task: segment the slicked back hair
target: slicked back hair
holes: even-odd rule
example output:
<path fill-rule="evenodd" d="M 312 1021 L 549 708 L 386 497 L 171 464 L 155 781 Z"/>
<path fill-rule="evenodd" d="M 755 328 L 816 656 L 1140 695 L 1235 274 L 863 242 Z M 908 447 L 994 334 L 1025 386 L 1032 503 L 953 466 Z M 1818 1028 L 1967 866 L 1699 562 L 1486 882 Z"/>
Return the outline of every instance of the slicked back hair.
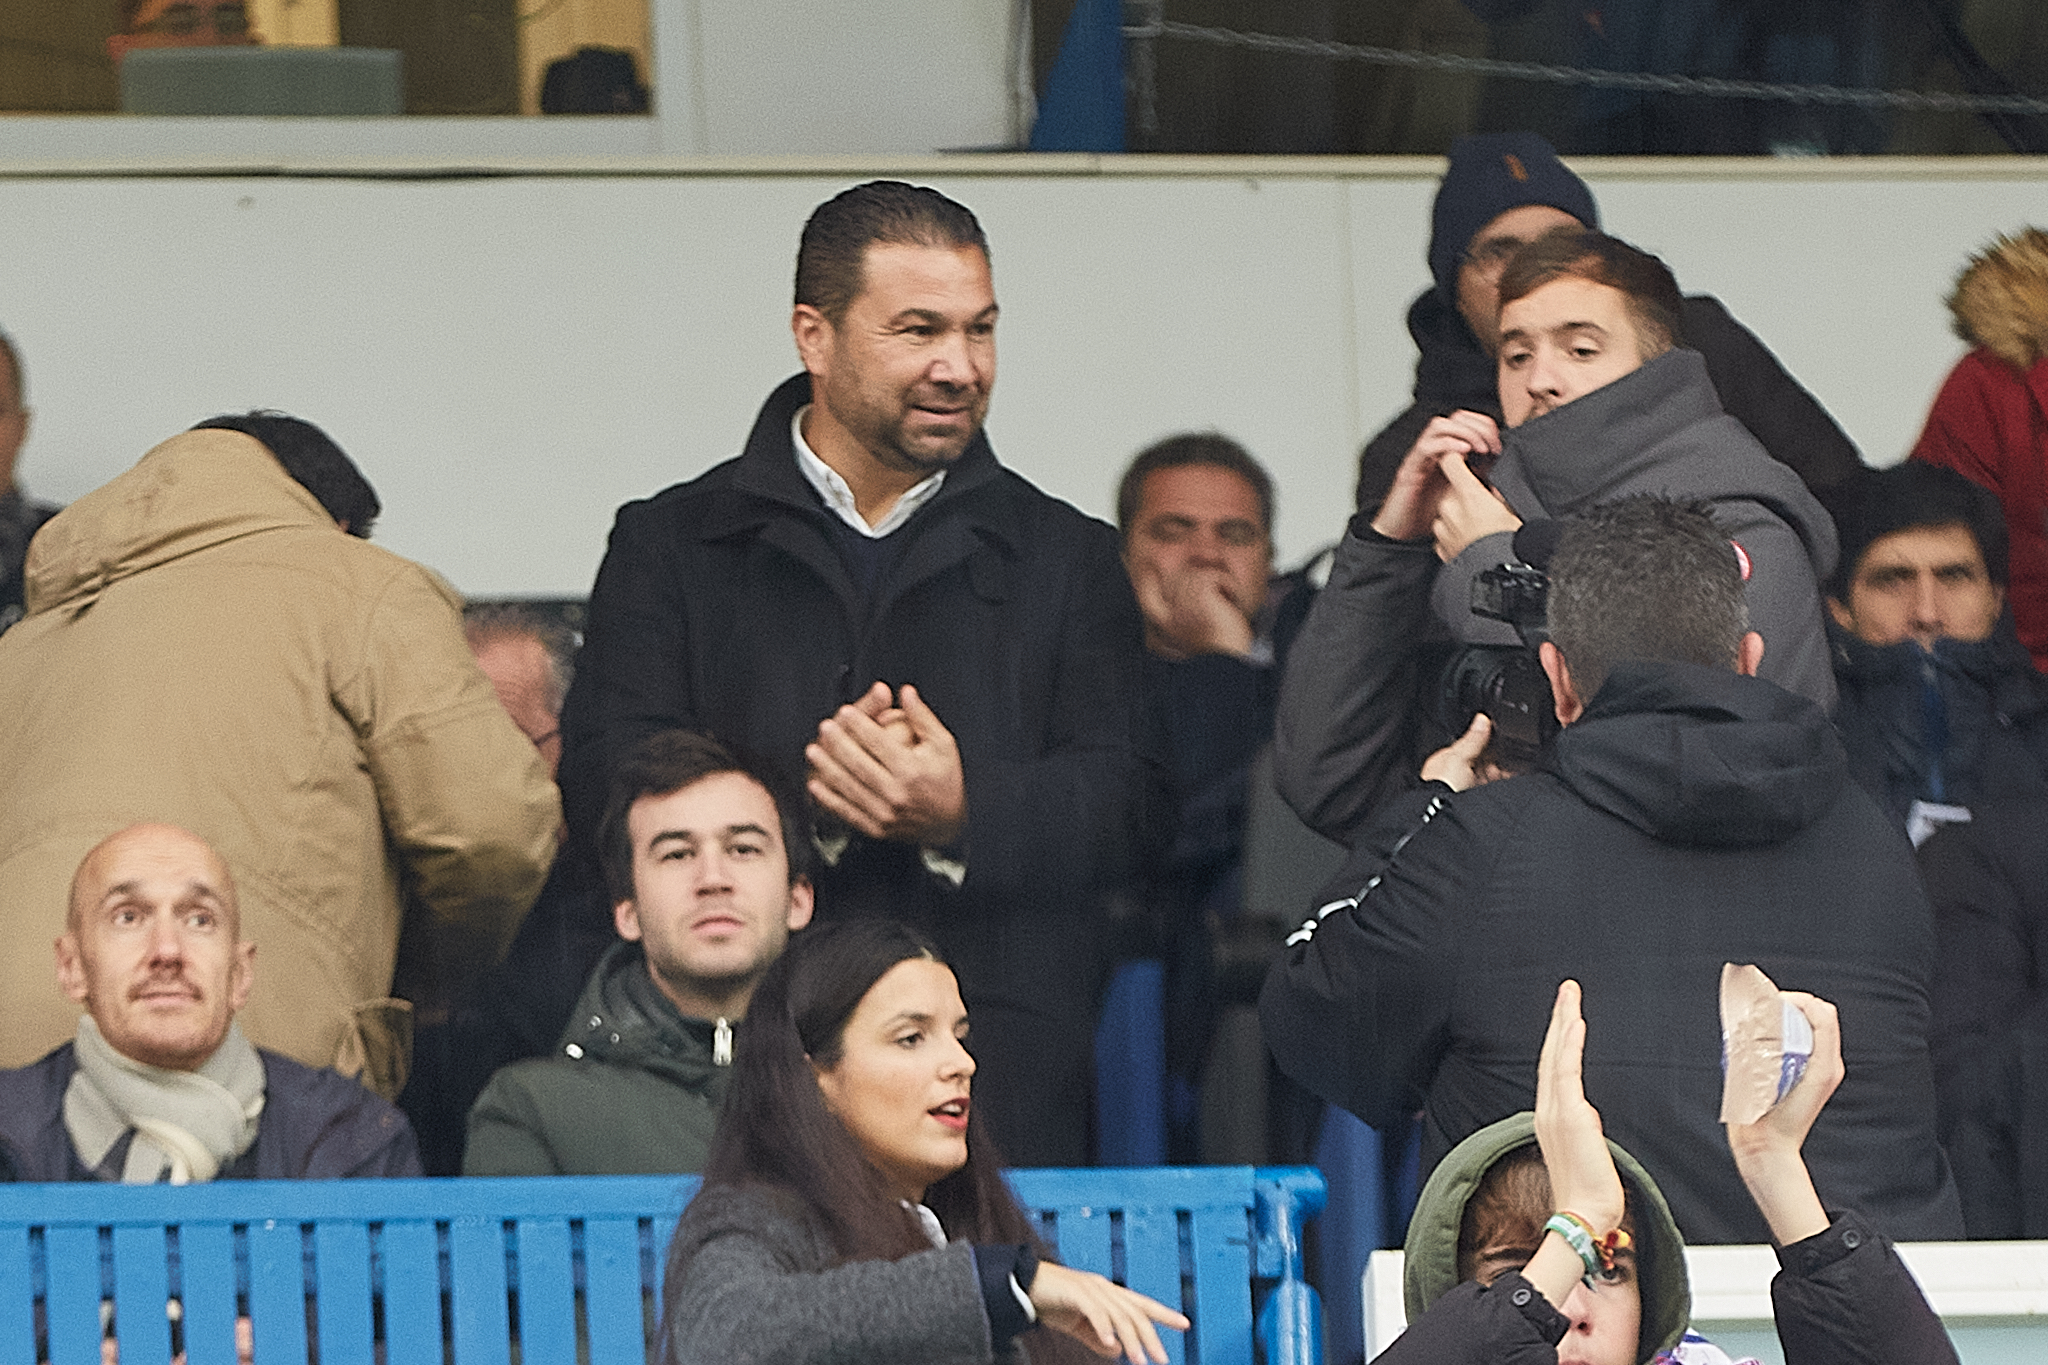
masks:
<path fill-rule="evenodd" d="M 1182 433 L 1161 440 L 1137 454 L 1123 476 L 1118 489 L 1117 508 L 1119 531 L 1126 539 L 1131 534 L 1143 497 L 1145 479 L 1154 472 L 1173 468 L 1206 466 L 1226 470 L 1243 478 L 1254 491 L 1260 510 L 1261 528 L 1270 541 L 1274 517 L 1274 496 L 1271 476 L 1242 445 L 1219 432 Z"/>
<path fill-rule="evenodd" d="M 349 535 L 368 540 L 382 505 L 374 489 L 356 465 L 324 431 L 309 422 L 272 410 L 257 410 L 246 414 L 218 416 L 196 424 L 193 430 L 221 429 L 242 432 L 261 442 L 294 480 L 311 492 L 331 518 L 344 525 Z"/>
<path fill-rule="evenodd" d="M 652 733 L 631 746 L 614 770 L 598 836 L 600 862 L 613 903 L 634 899 L 634 853 L 629 818 L 632 806 L 643 797 L 669 795 L 712 776 L 732 772 L 751 779 L 767 792 L 777 812 L 791 883 L 811 874 L 813 847 L 809 832 L 808 806 L 772 769 L 740 754 L 708 736 L 679 728 Z"/>
<path fill-rule="evenodd" d="M 865 252 L 870 245 L 881 244 L 978 249 L 988 258 L 988 242 L 972 211 L 930 188 L 880 179 L 852 187 L 817 207 L 803 228 L 796 265 L 794 303 L 815 308 L 836 326 L 864 286 Z"/>
<path fill-rule="evenodd" d="M 1740 563 L 1728 537 L 1715 524 L 1706 504 L 1639 495 L 1599 506 L 1567 519 L 1549 567 L 1548 621 L 1551 638 L 1567 664 L 1580 699 L 1590 705 L 1616 663 L 1626 660 L 1682 662 L 1733 670 L 1748 621 Z"/>
<path fill-rule="evenodd" d="M 1612 236 L 1574 226 L 1561 226 L 1543 234 L 1519 249 L 1504 266 L 1498 290 L 1501 308 L 1560 278 L 1576 278 L 1613 288 L 1624 296 L 1626 310 L 1637 332 L 1642 359 L 1646 361 L 1684 343 L 1680 319 L 1682 297 L 1671 270 L 1658 258 Z"/>

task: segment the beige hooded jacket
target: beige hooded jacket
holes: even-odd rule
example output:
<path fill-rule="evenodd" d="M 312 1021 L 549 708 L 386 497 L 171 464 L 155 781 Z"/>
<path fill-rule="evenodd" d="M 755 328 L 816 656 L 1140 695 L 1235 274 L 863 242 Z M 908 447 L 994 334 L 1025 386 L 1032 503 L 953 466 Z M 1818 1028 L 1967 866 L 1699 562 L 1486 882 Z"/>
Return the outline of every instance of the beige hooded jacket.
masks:
<path fill-rule="evenodd" d="M 336 1066 L 385 1091 L 403 1077 L 408 1022 L 389 1003 L 403 887 L 441 921 L 502 950 L 539 888 L 553 854 L 560 807 L 539 755 L 508 719 L 464 643 L 457 595 L 429 570 L 346 534 L 257 440 L 234 431 L 202 430 L 176 436 L 48 523 L 27 561 L 27 616 L 0 640 L 0 917 L 10 949 L 0 956 L 0 1065 L 22 1066 L 74 1035 L 79 1008 L 57 989 L 50 945 L 63 929 L 70 878 L 83 855 L 106 835 L 139 821 L 170 821 L 203 836 L 225 856 L 238 887 L 244 937 L 258 945 L 255 992 L 239 1018 L 250 1039 L 311 1066 Z"/>

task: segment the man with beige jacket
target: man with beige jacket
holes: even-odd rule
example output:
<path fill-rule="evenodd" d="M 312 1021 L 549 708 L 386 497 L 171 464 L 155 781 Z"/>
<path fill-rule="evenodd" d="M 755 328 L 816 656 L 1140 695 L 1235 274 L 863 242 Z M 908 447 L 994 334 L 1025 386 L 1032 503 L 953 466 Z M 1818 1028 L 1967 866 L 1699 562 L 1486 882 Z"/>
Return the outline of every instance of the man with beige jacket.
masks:
<path fill-rule="evenodd" d="M 379 502 L 353 463 L 318 428 L 278 413 L 216 419 L 170 440 L 48 523 L 27 562 L 27 616 L 0 641 L 0 922 L 12 943 L 49 942 L 62 932 L 71 870 L 106 835 L 142 821 L 170 822 L 202 833 L 236 869 L 247 936 L 264 944 L 272 986 L 240 1016 L 251 1040 L 312 1067 L 333 1066 L 389 1096 L 402 1085 L 409 1049 L 408 1006 L 389 999 L 402 894 L 414 897 L 445 925 L 501 950 L 537 891 L 553 856 L 559 801 L 536 751 L 510 722 L 465 645 L 454 591 L 424 568 L 365 542 Z M 32 953 L 0 955 L 0 1066 L 24 1065 L 73 1035 L 77 1014 Z"/>

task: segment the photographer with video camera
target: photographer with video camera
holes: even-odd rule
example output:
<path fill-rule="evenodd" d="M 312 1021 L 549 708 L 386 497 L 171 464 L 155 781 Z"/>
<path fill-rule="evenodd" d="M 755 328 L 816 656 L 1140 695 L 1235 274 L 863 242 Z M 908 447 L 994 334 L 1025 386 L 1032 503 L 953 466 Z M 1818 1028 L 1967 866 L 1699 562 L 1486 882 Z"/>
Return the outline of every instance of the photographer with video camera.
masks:
<path fill-rule="evenodd" d="M 1683 347 L 1677 286 L 1661 261 L 1611 237 L 1567 227 L 1538 237 L 1511 256 L 1501 276 L 1497 380 L 1506 430 L 1485 414 L 1460 409 L 1425 426 L 1378 509 L 1357 514 L 1337 551 L 1330 578 L 1299 633 L 1281 688 L 1276 731 L 1276 776 L 1282 796 L 1313 829 L 1351 846 L 1377 803 L 1408 785 L 1418 760 L 1462 732 L 1478 710 L 1520 742 L 1515 752 L 1491 751 L 1488 760 L 1507 770 L 1527 768 L 1542 737 L 1529 723 L 1546 712 L 1527 643 L 1510 625 L 1470 610 L 1478 575 L 1520 562 L 1519 536 L 1540 522 L 1640 492 L 1705 501 L 1740 555 L 1749 614 L 1767 646 L 1761 675 L 1826 707 L 1835 697 L 1817 585 L 1834 567 L 1834 525 L 1798 478 L 1723 411 L 1700 354 Z"/>
<path fill-rule="evenodd" d="M 1595 507 L 1565 520 L 1540 576 L 1525 562 L 1512 597 L 1543 588 L 1547 637 L 1535 641 L 1560 730 L 1530 774 L 1484 782 L 1485 718 L 1423 766 L 1423 788 L 1387 805 L 1324 902 L 1290 938 L 1261 995 L 1261 1026 L 1280 1068 L 1313 1092 L 1382 1128 L 1421 1111 L 1424 1173 L 1466 1135 L 1533 1104 L 1539 1038 L 1560 978 L 1576 975 L 1593 1005 L 1584 1078 L 1612 1136 L 1656 1174 L 1688 1242 L 1763 1242 L 1767 1236 L 1713 1119 L 1721 1086 L 1714 991 L 1722 962 L 1753 962 L 1779 983 L 1837 1002 L 1851 1042 L 1844 1083 L 1805 1148 L 1817 1182 L 1891 1238 L 1929 1241 L 1962 1235 L 1958 1195 L 1936 1138 L 1928 1033 L 1932 916 L 1907 844 L 1849 772 L 1842 747 L 1821 707 L 1756 676 L 1769 651 L 1751 626 L 1740 554 L 1707 505 L 1643 496 Z M 1517 549 L 1538 551 L 1525 527 Z"/>

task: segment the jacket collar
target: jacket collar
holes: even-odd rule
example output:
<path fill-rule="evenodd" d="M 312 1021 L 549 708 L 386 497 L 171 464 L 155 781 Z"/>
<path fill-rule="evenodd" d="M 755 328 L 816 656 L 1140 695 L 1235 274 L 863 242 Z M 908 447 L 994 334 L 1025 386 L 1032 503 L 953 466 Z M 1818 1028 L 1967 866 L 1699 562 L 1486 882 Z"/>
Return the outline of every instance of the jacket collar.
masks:
<path fill-rule="evenodd" d="M 813 400 L 809 374 L 800 372 L 781 383 L 766 400 L 756 419 L 734 473 L 733 486 L 738 491 L 769 502 L 823 515 L 816 494 L 802 476 L 790 437 L 790 425 L 798 409 Z M 958 460 L 951 467 L 940 491 L 928 505 L 928 509 L 959 498 L 993 479 L 1001 468 L 984 431 L 978 431 Z"/>
<path fill-rule="evenodd" d="M 736 497 L 716 500 L 691 521 L 691 534 L 703 543 L 756 536 L 799 560 L 833 586 L 851 611 L 858 596 L 830 540 L 832 513 L 823 506 L 798 467 L 789 428 L 796 411 L 811 400 L 810 376 L 801 372 L 780 384 L 763 404 L 732 474 L 731 487 Z M 1013 517 L 1007 514 L 1002 469 L 984 431 L 976 434 L 934 497 L 894 534 L 914 538 L 886 590 L 892 597 L 954 566 L 986 543 L 1011 560 L 1022 554 Z"/>
<path fill-rule="evenodd" d="M 1417 402 L 1445 412 L 1463 407 L 1499 417 L 1497 367 L 1461 316 L 1438 289 L 1430 289 L 1417 298 L 1408 313 L 1407 326 L 1418 350 L 1414 396 Z"/>
<path fill-rule="evenodd" d="M 1792 469 L 1772 458 L 1738 420 L 1725 414 L 1700 353 L 1674 348 L 1607 385 L 1506 432 L 1501 456 L 1491 472 L 1491 483 L 1524 519 L 1564 516 L 1625 493 L 1654 491 L 1673 497 L 1714 501 L 1742 499 L 1762 505 L 1799 537 L 1818 578 L 1824 579 L 1834 566 L 1837 538 L 1832 520 Z"/>
<path fill-rule="evenodd" d="M 1811 702 L 1766 681 L 1694 664 L 1623 661 L 1616 664 L 1582 717 L 1558 736 L 1542 762 L 1582 800 L 1660 841 L 1684 846 L 1751 847 L 1781 842 L 1817 820 L 1834 804 L 1847 778 L 1847 757 L 1825 713 Z"/>
<path fill-rule="evenodd" d="M 2048 684 L 2019 640 L 2009 606 L 2003 609 L 1990 637 L 1980 641 L 1938 640 L 1931 655 L 1910 640 L 1883 647 L 1864 642 L 1830 618 L 1825 621 L 1837 678 L 1846 691 L 1912 681 L 1916 686 L 1923 665 L 1931 660 L 1937 676 L 1966 679 L 1985 691 L 1998 713 L 2016 718 L 2048 710 Z"/>
<path fill-rule="evenodd" d="M 1632 465 L 1653 462 L 1653 448 L 1688 427 L 1724 414 L 1699 353 L 1676 348 L 1654 358 L 1611 383 L 1530 420 L 1504 435 L 1503 463 L 1518 471 L 1543 508 L 1560 515 L 1573 510 L 1633 473 Z"/>
<path fill-rule="evenodd" d="M 584 987 L 557 1049 L 570 1057 L 630 1066 L 667 1075 L 687 1086 L 702 1086 L 713 1073 L 713 1040 L 717 1022 L 683 1016 L 653 982 L 640 943 L 618 941 L 609 947 Z"/>
<path fill-rule="evenodd" d="M 181 433 L 151 450 L 133 467 L 79 499 L 45 526 L 32 545 L 25 590 L 30 614 L 61 606 L 77 612 L 91 603 L 110 584 L 241 537 L 289 528 L 342 534 L 314 496 L 291 477 L 261 443 L 242 432 L 208 429 Z"/>

